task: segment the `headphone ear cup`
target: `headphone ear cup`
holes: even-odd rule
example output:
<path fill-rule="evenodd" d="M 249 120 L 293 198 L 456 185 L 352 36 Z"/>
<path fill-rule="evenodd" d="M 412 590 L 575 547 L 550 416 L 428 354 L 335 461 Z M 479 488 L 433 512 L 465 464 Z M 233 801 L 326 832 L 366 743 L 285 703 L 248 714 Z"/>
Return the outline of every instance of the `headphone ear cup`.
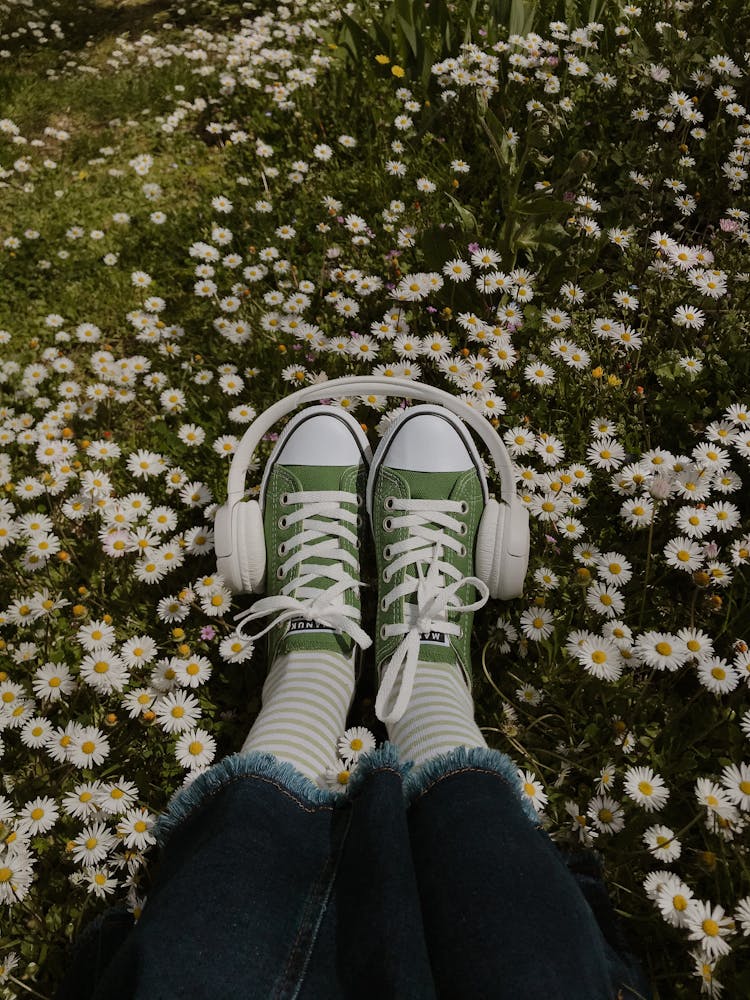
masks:
<path fill-rule="evenodd" d="M 477 576 L 487 584 L 492 598 L 510 600 L 522 595 L 524 582 L 528 565 L 530 543 L 528 510 L 516 497 L 509 503 L 501 504 L 491 497 L 485 507 L 478 530 L 475 552 L 475 571 Z"/>
<path fill-rule="evenodd" d="M 239 503 L 235 509 L 235 546 L 234 553 L 238 566 L 243 592 L 258 593 L 263 592 L 265 580 L 266 554 L 264 528 L 262 511 L 257 499 Z"/>
<path fill-rule="evenodd" d="M 262 514 L 258 500 L 235 503 L 230 507 L 226 503 L 216 510 L 214 526 L 217 569 L 233 594 L 262 592 L 265 576 L 265 543 Z"/>

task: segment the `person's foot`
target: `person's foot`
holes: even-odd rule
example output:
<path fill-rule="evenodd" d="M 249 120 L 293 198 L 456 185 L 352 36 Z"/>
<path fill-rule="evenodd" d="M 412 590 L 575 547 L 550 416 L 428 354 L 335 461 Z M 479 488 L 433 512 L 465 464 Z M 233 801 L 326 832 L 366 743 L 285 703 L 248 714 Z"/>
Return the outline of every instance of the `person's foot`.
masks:
<path fill-rule="evenodd" d="M 243 636 L 255 639 L 269 631 L 268 663 L 283 653 L 329 651 L 350 655 L 355 644 L 364 650 L 372 643 L 361 627 L 360 578 L 360 549 L 364 509 L 364 496 L 371 451 L 365 433 L 355 419 L 345 411 L 325 404 L 301 410 L 285 427 L 266 465 L 258 497 L 263 512 L 266 549 L 266 595 L 241 615 Z M 261 631 L 250 637 L 249 622 L 272 615 L 276 617 Z"/>
<path fill-rule="evenodd" d="M 376 707 L 378 718 L 387 723 L 399 721 L 409 703 L 419 663 L 457 664 L 469 689 L 471 684 L 470 647 L 473 612 L 487 602 L 488 586 L 474 575 L 474 549 L 478 529 L 488 494 L 482 464 L 473 441 L 460 419 L 445 408 L 430 404 L 410 407 L 389 429 L 374 454 L 367 485 L 367 505 L 375 541 L 379 596 L 375 645 L 379 685 Z"/>

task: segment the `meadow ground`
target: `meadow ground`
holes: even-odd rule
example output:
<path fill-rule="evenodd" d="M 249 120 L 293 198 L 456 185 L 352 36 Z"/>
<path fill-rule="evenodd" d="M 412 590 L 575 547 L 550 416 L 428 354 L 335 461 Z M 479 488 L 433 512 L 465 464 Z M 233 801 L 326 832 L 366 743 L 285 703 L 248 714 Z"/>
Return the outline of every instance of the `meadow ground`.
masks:
<path fill-rule="evenodd" d="M 475 618 L 474 691 L 478 721 L 489 744 L 514 756 L 521 784 L 556 841 L 600 850 L 613 899 L 659 997 L 750 996 L 750 869 L 746 852 L 750 803 L 750 465 L 748 310 L 750 279 L 748 16 L 741 3 L 668 2 L 567 4 L 461 0 L 449 5 L 363 0 L 349 5 L 85 0 L 3 0 L 0 13 L 0 734 L 4 776 L 0 807 L 0 997 L 49 997 L 59 980 L 70 941 L 99 910 L 121 900 L 137 915 L 146 902 L 154 820 L 175 790 L 214 760 L 238 749 L 259 707 L 265 663 L 236 633 L 234 615 L 249 605 L 215 574 L 212 515 L 225 496 L 228 462 L 253 415 L 300 386 L 342 375 L 397 375 L 446 389 L 476 408 L 501 435 L 517 466 L 516 490 L 531 514 L 532 550 L 524 597 L 502 604 L 492 600 Z M 392 396 L 334 400 L 354 412 L 375 443 L 404 402 Z M 365 662 L 365 681 L 350 718 L 386 738 L 373 712 L 374 680 Z M 357 760 L 332 757 L 320 784 L 342 789 Z M 249 484 L 254 491 L 275 432 L 259 448 Z"/>

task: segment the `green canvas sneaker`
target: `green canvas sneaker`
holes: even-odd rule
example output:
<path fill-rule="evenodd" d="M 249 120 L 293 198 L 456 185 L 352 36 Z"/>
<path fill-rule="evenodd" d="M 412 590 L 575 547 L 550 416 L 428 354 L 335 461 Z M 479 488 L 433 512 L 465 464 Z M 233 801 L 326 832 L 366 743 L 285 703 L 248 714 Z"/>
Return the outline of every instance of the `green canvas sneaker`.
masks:
<path fill-rule="evenodd" d="M 473 612 L 486 603 L 489 592 L 484 582 L 474 576 L 474 549 L 479 525 L 488 494 L 482 463 L 471 437 L 458 416 L 439 406 L 429 404 L 410 407 L 391 426 L 374 453 L 367 485 L 367 507 L 373 530 L 378 577 L 378 603 L 375 655 L 379 684 L 375 713 L 384 722 L 396 722 L 408 706 L 418 661 L 457 663 L 471 691 L 470 643 Z"/>
<path fill-rule="evenodd" d="M 361 628 L 360 575 L 360 548 L 363 534 L 364 500 L 371 449 L 362 428 L 350 414 L 327 404 L 301 410 L 285 427 L 267 463 L 261 483 L 259 500 L 263 513 L 266 550 L 266 594 L 241 615 L 243 631 L 250 621 L 271 615 L 276 616 L 262 631 L 245 637 L 254 641 L 268 632 L 268 664 L 282 653 L 326 650 L 351 655 L 355 645 L 365 650 L 372 641 Z"/>

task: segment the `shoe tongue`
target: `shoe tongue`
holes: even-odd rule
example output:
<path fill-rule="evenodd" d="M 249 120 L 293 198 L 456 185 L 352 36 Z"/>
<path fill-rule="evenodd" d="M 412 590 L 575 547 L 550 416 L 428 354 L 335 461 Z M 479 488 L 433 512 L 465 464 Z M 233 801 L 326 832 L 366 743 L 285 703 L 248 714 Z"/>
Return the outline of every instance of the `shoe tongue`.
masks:
<path fill-rule="evenodd" d="M 418 472 L 400 469 L 395 471 L 399 477 L 403 479 L 408 486 L 411 499 L 430 500 L 450 498 L 458 480 L 465 475 L 465 471 L 437 472 Z"/>
<path fill-rule="evenodd" d="M 297 481 L 304 484 L 303 491 L 337 491 L 342 490 L 341 480 L 350 466 L 312 466 L 291 464 L 283 466 Z M 315 629 L 317 641 L 326 627 L 318 624 L 302 622 L 292 626 L 292 632 L 298 628 L 301 637 Z M 309 586 L 325 590 L 331 586 L 331 579 L 317 577 L 308 583 Z M 338 650 L 341 641 L 350 647 L 353 642 L 347 635 L 341 636 L 331 630 L 331 640 Z M 320 565 L 341 564 L 340 560 L 316 555 L 313 561 Z M 316 519 L 322 522 L 335 520 L 318 514 Z M 300 645 L 292 641 L 290 635 L 291 648 L 304 648 L 304 641 Z M 355 505 L 355 497 L 352 496 L 351 504 Z M 349 507 L 349 501 L 343 502 Z M 351 488 L 346 486 L 347 491 Z"/>
<path fill-rule="evenodd" d="M 341 479 L 349 466 L 327 466 L 285 465 L 284 467 L 299 481 L 304 483 L 304 491 L 333 491 L 341 489 Z"/>

